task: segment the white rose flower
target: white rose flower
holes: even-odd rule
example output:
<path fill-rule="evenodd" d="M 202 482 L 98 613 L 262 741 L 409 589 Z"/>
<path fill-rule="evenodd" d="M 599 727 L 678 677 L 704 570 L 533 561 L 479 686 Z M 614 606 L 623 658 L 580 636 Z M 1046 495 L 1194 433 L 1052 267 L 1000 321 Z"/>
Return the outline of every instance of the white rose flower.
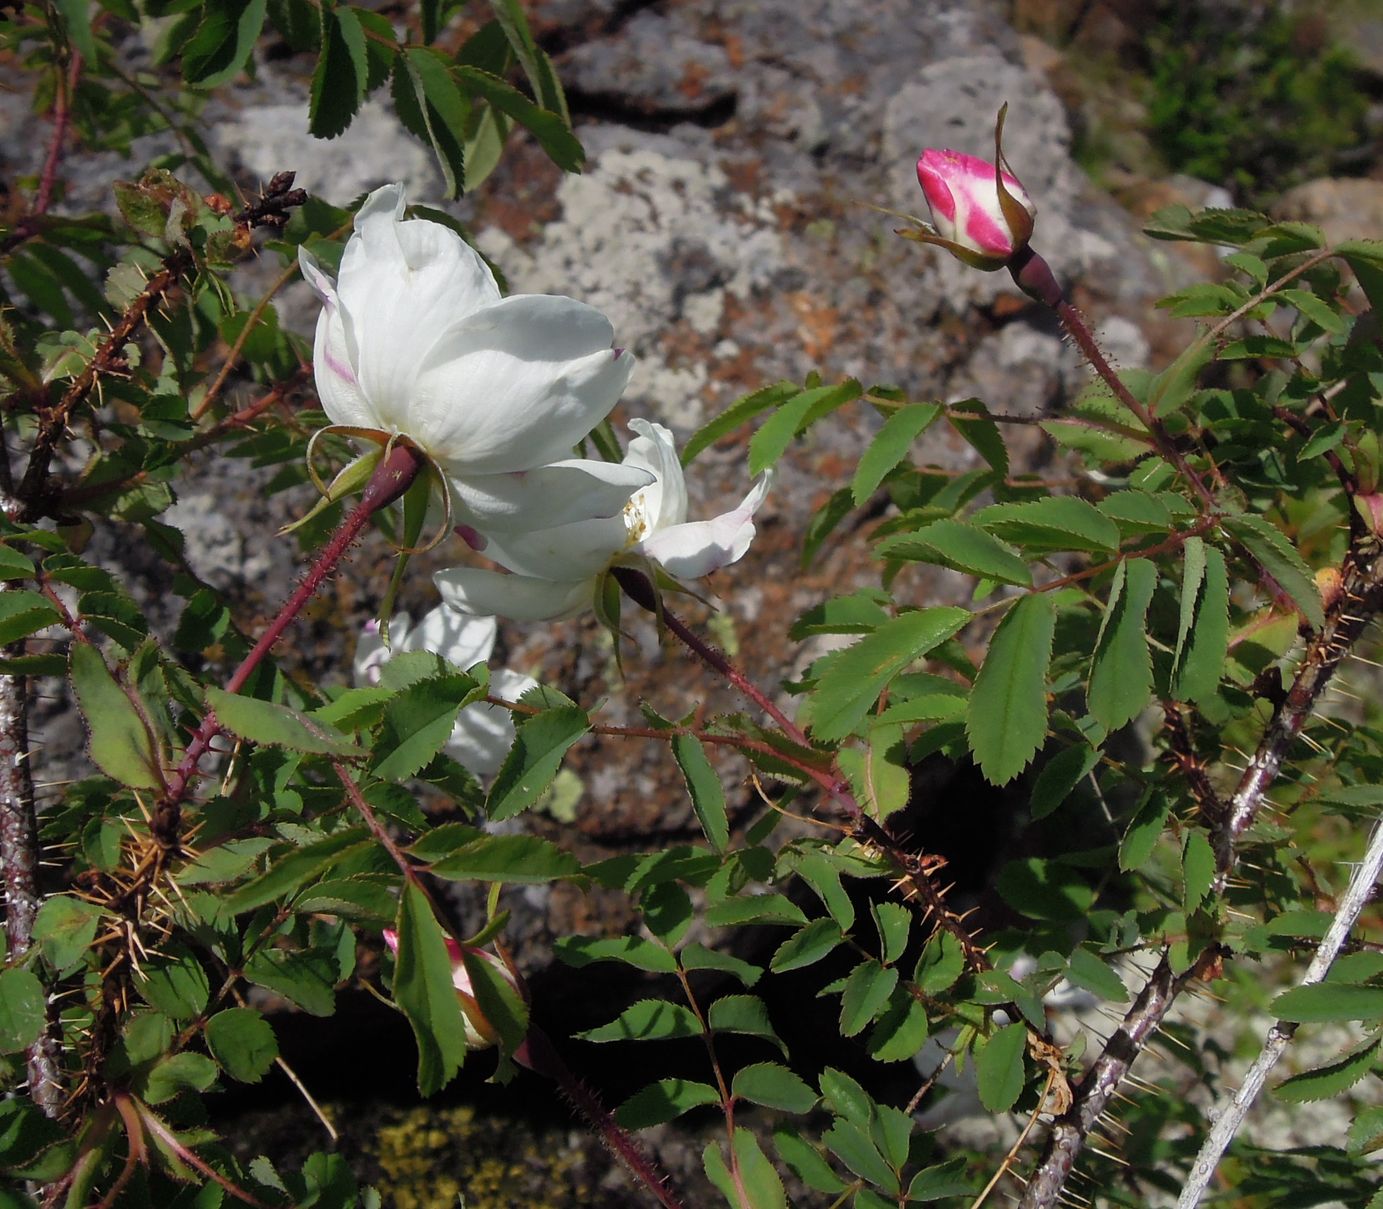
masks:
<path fill-rule="evenodd" d="M 496 618 L 465 615 L 441 606 L 430 611 L 414 627 L 407 613 L 396 614 L 389 623 L 390 646 L 385 647 L 376 622 L 368 623 L 357 643 L 353 667 L 356 684 L 366 686 L 378 685 L 383 667 L 393 656 L 412 651 L 428 651 L 465 670 L 489 659 L 497 636 Z M 461 709 L 444 751 L 479 777 L 489 776 L 498 770 L 513 743 L 515 730 L 510 710 L 478 701 Z M 533 678 L 505 669 L 491 671 L 490 694 L 512 703 L 538 684 Z"/>
<path fill-rule="evenodd" d="M 334 282 L 308 251 L 299 249 L 303 275 L 324 302 L 315 337 L 314 368 L 321 404 L 334 425 L 408 437 L 438 465 L 450 484 L 458 521 L 491 534 L 619 514 L 632 491 L 650 482 L 637 468 L 569 457 L 571 451 L 611 410 L 628 382 L 634 358 L 613 345 L 614 331 L 603 313 L 560 295 L 519 295 L 503 298 L 485 261 L 454 231 L 438 222 L 404 218 L 405 190 L 395 183 L 373 191 L 361 207 Z"/>
<path fill-rule="evenodd" d="M 686 522 L 688 504 L 685 480 L 670 431 L 660 425 L 634 419 L 629 426 L 635 433 L 622 464 L 648 472 L 654 481 L 633 493 L 620 516 L 588 520 L 497 538 L 483 546 L 484 553 L 512 573 L 456 566 L 433 576 L 447 606 L 467 614 L 504 616 L 528 622 L 572 615 L 591 605 L 599 576 L 616 560 L 651 559 L 676 579 L 696 579 L 740 559 L 756 534 L 753 517 L 769 490 L 772 474 L 764 473 L 737 507 L 708 521 Z"/>

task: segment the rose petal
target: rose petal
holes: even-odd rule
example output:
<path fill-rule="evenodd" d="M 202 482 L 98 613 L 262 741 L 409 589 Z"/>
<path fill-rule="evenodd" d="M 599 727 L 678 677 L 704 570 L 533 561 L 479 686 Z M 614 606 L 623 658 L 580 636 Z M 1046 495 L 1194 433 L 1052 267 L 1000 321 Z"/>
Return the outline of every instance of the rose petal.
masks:
<path fill-rule="evenodd" d="M 568 298 L 540 295 L 512 296 L 456 323 L 430 350 L 411 388 L 410 407 L 414 435 L 458 477 L 525 470 L 562 459 L 612 408 L 628 382 L 634 358 L 612 350 L 613 330 L 599 311 Z"/>
<path fill-rule="evenodd" d="M 440 605 L 425 615 L 408 635 L 406 650 L 428 651 L 440 656 L 457 667 L 467 669 L 489 658 L 497 636 L 497 620 L 492 616 L 476 616 L 464 614 Z"/>
<path fill-rule="evenodd" d="M 555 581 L 519 575 L 512 575 L 476 568 L 457 567 L 436 572 L 433 579 L 447 606 L 464 613 L 507 617 L 519 621 L 551 620 L 571 615 L 590 605 L 594 590 L 593 580 Z"/>
<path fill-rule="evenodd" d="M 655 476 L 656 484 L 639 493 L 637 504 L 649 532 L 686 521 L 688 503 L 684 475 L 671 432 L 663 426 L 640 419 L 630 420 L 629 428 L 638 435 L 630 443 L 624 459 L 625 464 L 645 468 Z"/>
<path fill-rule="evenodd" d="M 643 541 L 640 548 L 670 574 L 679 578 L 697 578 L 736 561 L 746 552 L 756 532 L 752 517 L 764 500 L 771 483 L 771 473 L 764 473 L 737 508 L 707 521 L 687 523 L 662 529 Z"/>
<path fill-rule="evenodd" d="M 653 481 L 653 475 L 637 467 L 592 460 L 571 459 L 512 474 L 473 476 L 451 479 L 458 518 L 486 535 L 527 532 L 539 528 L 550 528 L 593 518 L 607 518 L 621 513 L 633 493 Z"/>

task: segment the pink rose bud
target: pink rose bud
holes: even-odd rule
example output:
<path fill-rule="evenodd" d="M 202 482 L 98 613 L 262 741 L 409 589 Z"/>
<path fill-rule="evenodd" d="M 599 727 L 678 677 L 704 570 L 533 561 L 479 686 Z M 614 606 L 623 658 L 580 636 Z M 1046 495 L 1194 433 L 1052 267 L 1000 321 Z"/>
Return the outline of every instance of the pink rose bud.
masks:
<path fill-rule="evenodd" d="M 926 149 L 917 164 L 917 174 L 929 206 L 937 234 L 955 246 L 947 249 L 974 267 L 985 270 L 1001 269 L 1026 245 L 1032 233 L 1035 208 L 1019 181 L 1008 172 L 997 172 L 994 164 L 976 157 L 945 149 Z M 1010 217 L 1014 207 L 1004 207 L 997 180 L 1018 204 L 1017 222 Z"/>
<path fill-rule="evenodd" d="M 472 959 L 487 962 L 508 982 L 521 997 L 525 997 L 514 970 L 500 957 L 488 951 L 473 947 L 464 948 L 451 937 L 444 937 L 452 967 L 452 979 L 462 1011 L 466 1046 L 472 1049 L 484 1049 L 494 1046 L 499 1040 L 498 1033 L 482 1013 L 474 993 L 472 981 L 463 961 L 463 950 Z M 391 953 L 398 954 L 398 933 L 392 929 L 383 929 L 383 938 Z"/>
<path fill-rule="evenodd" d="M 897 232 L 904 237 L 942 247 L 971 266 L 988 272 L 1012 265 L 1027 246 L 1034 228 L 1035 206 L 1017 178 L 1008 171 L 1002 150 L 1002 132 L 1007 105 L 997 115 L 994 163 L 948 149 L 927 148 L 917 162 L 917 174 L 931 213 L 931 224 L 911 218 L 912 227 Z"/>

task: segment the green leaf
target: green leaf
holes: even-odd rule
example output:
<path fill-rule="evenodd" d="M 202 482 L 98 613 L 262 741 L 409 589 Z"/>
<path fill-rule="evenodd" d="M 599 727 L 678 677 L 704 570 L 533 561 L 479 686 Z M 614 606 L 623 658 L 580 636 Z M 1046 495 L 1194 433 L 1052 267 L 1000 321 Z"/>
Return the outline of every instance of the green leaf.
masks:
<path fill-rule="evenodd" d="M 430 48 L 413 47 L 398 55 L 395 61 L 392 90 L 398 115 L 407 127 L 430 144 L 444 179 L 444 197 L 451 198 L 459 196 L 465 181 L 465 158 L 461 135 L 469 123 L 471 107 L 460 91 L 444 57 Z"/>
<path fill-rule="evenodd" d="M 1130 822 L 1120 845 L 1118 862 L 1120 869 L 1127 872 L 1141 868 L 1151 854 L 1158 838 L 1161 834 L 1171 808 L 1170 798 L 1162 791 L 1152 791 L 1141 803 Z"/>
<path fill-rule="evenodd" d="M 1009 458 L 1003 438 L 984 403 L 976 399 L 970 399 L 950 405 L 947 414 L 948 422 L 961 437 L 976 450 L 994 472 L 997 478 L 1002 479 L 1009 474 Z"/>
<path fill-rule="evenodd" d="M 966 729 L 971 748 L 985 778 L 995 785 L 1008 783 L 1024 769 L 1046 740 L 1048 713 L 1046 681 L 1055 629 L 1055 604 L 1050 594 L 1024 596 L 1012 607 L 997 627 L 971 693 L 967 713 Z"/>
<path fill-rule="evenodd" d="M 1297 1022 L 1319 1022 L 1360 1020 L 1373 1021 L 1383 1018 L 1383 987 L 1369 985 L 1326 982 L 1319 984 L 1294 988 L 1279 995 L 1271 1004 L 1270 1011 L 1279 1019 Z"/>
<path fill-rule="evenodd" d="M 1182 549 L 1183 570 L 1178 633 L 1173 655 L 1172 680 L 1176 682 L 1185 643 L 1190 632 L 1195 614 L 1195 607 L 1205 575 L 1207 563 L 1206 547 L 1202 538 L 1194 536 L 1186 539 Z"/>
<path fill-rule="evenodd" d="M 98 53 L 92 34 L 91 13 L 94 7 L 89 0 L 55 0 L 54 5 L 57 12 L 61 14 L 68 39 L 72 47 L 90 62 L 95 61 Z"/>
<path fill-rule="evenodd" d="M 944 409 L 939 403 L 911 403 L 892 413 L 860 458 L 850 489 L 855 506 L 861 506 L 875 491 L 888 473 L 896 467 L 906 456 L 912 444 L 936 419 Z"/>
<path fill-rule="evenodd" d="M 579 860 L 550 841 L 524 834 L 487 835 L 454 850 L 430 866 L 430 872 L 436 876 L 455 881 L 476 880 L 515 884 L 541 884 L 578 874 L 581 869 Z"/>
<path fill-rule="evenodd" d="M 154 1008 L 175 1020 L 187 1020 L 198 1016 L 206 1007 L 210 994 L 210 980 L 204 968 L 191 952 L 169 952 L 145 961 L 135 975 L 135 984 L 141 996 Z"/>
<path fill-rule="evenodd" d="M 383 726 L 374 747 L 372 772 L 382 780 L 399 781 L 413 777 L 440 752 L 451 736 L 459 710 L 485 691 L 470 676 L 449 674 L 417 682 L 394 696 L 385 704 Z"/>
<path fill-rule="evenodd" d="M 678 953 L 678 960 L 685 971 L 711 970 L 732 975 L 747 987 L 752 987 L 762 977 L 763 971 L 760 967 L 729 954 L 708 948 L 696 942 L 691 942 Z"/>
<path fill-rule="evenodd" d="M 157 1105 L 171 1100 L 184 1090 L 205 1091 L 213 1085 L 217 1076 L 217 1068 L 210 1058 L 198 1053 L 186 1051 L 165 1058 L 150 1069 L 144 1079 L 142 1099 L 149 1104 Z"/>
<path fill-rule="evenodd" d="M 493 823 L 513 817 L 535 803 L 555 777 L 566 751 L 590 729 L 589 719 L 585 711 L 575 706 L 562 706 L 530 717 L 517 727 L 515 743 L 497 774 L 486 803 L 486 814 Z"/>
<path fill-rule="evenodd" d="M 661 1000 L 646 999 L 636 1002 L 607 1024 L 575 1035 L 579 1038 L 593 1042 L 633 1040 L 662 1040 L 701 1036 L 701 1026 L 695 1015 L 686 1006 Z"/>
<path fill-rule="evenodd" d="M 529 1024 L 528 1005 L 509 975 L 509 971 L 472 949 L 462 948 L 462 964 L 470 980 L 480 1017 L 497 1036 L 502 1052 L 511 1056 L 528 1036 Z"/>
<path fill-rule="evenodd" d="M 59 973 L 66 971 L 80 961 L 95 937 L 102 914 L 101 908 L 95 904 L 65 895 L 54 895 L 45 901 L 39 911 L 33 925 L 33 939 L 38 944 L 45 959 Z"/>
<path fill-rule="evenodd" d="M 153 738 L 131 699 L 115 680 L 99 651 L 91 644 L 74 642 L 71 647 L 70 669 L 74 690 L 88 730 L 91 757 L 101 770 L 121 783 L 134 788 L 154 789 L 162 784 Z"/>
<path fill-rule="evenodd" d="M 899 1175 L 885 1159 L 869 1136 L 854 1121 L 838 1120 L 822 1135 L 822 1140 L 836 1157 L 849 1169 L 872 1184 L 885 1190 L 887 1194 L 895 1196 L 901 1187 Z"/>
<path fill-rule="evenodd" d="M 520 0 L 489 0 L 492 10 L 527 78 L 537 101 L 545 109 L 558 116 L 569 125 L 570 116 L 560 83 L 546 55 L 536 43 Z"/>
<path fill-rule="evenodd" d="M 878 1062 L 908 1061 L 918 1053 L 927 1039 L 929 1028 L 925 1007 L 902 985 L 895 987 L 886 1009 L 878 1016 L 867 1040 L 867 1051 Z"/>
<path fill-rule="evenodd" d="M 1100 760 L 1100 752 L 1084 743 L 1078 743 L 1059 753 L 1045 764 L 1034 783 L 1030 799 L 1030 817 L 1034 822 L 1046 817 L 1066 801 L 1077 785 L 1087 777 Z"/>
<path fill-rule="evenodd" d="M 720 1103 L 720 1096 L 716 1089 L 704 1083 L 676 1078 L 666 1078 L 645 1087 L 625 1101 L 615 1112 L 615 1119 L 622 1128 L 635 1130 L 669 1122 L 696 1107 Z"/>
<path fill-rule="evenodd" d="M 971 618 L 968 610 L 951 607 L 935 607 L 904 613 L 889 620 L 851 646 L 826 656 L 819 662 L 820 674 L 806 707 L 813 734 L 824 742 L 845 737 L 863 720 L 885 686 L 907 666 L 955 634 Z"/>
<path fill-rule="evenodd" d="M 1026 1051 L 1027 1025 L 1015 1022 L 1000 1029 L 976 1052 L 975 1063 L 978 1091 L 982 1104 L 991 1113 L 1007 1113 L 1016 1102 L 1023 1088 L 1025 1080 L 1024 1055 Z"/>
<path fill-rule="evenodd" d="M 1092 504 L 1072 496 L 1048 496 L 1034 501 L 996 504 L 983 509 L 973 517 L 975 524 L 1031 553 L 1043 553 L 1053 551 L 1083 551 L 1097 553 L 1111 553 L 1118 548 L 1120 537 L 1118 527 Z"/>
<path fill-rule="evenodd" d="M 841 929 L 833 919 L 823 918 L 812 921 L 781 944 L 771 959 L 770 968 L 774 973 L 782 973 L 814 964 L 835 949 L 844 939 Z"/>
<path fill-rule="evenodd" d="M 795 1073 L 776 1063 L 762 1062 L 742 1068 L 732 1080 L 732 1095 L 764 1106 L 798 1114 L 805 1114 L 813 1108 L 818 1098 L 816 1092 Z"/>
<path fill-rule="evenodd" d="M 254 1009 L 237 1007 L 221 1011 L 208 1020 L 205 1029 L 206 1043 L 212 1055 L 229 1075 L 240 1082 L 258 1083 L 270 1068 L 279 1054 L 273 1029 L 260 1013 Z"/>
<path fill-rule="evenodd" d="M 660 973 L 675 973 L 678 967 L 677 958 L 663 945 L 638 937 L 627 936 L 621 937 L 566 936 L 558 938 L 553 945 L 557 957 L 566 964 L 578 968 L 602 961 L 618 961 L 643 970 Z"/>
<path fill-rule="evenodd" d="M 37 572 L 36 566 L 30 558 L 11 546 L 0 543 L 0 581 L 10 581 L 34 577 Z"/>
<path fill-rule="evenodd" d="M 854 1037 L 883 1011 L 898 981 L 898 970 L 893 966 L 885 967 L 871 959 L 860 963 L 847 978 L 842 993 L 840 1028 L 842 1036 Z"/>
<path fill-rule="evenodd" d="M 1087 702 L 1088 712 L 1109 732 L 1115 731 L 1138 715 L 1151 698 L 1153 685 L 1151 656 L 1146 629 L 1146 616 L 1158 579 L 1157 566 L 1149 559 L 1138 558 L 1122 561 L 1116 571 L 1109 602 L 1092 662 Z"/>
<path fill-rule="evenodd" d="M 233 840 L 203 850 L 194 861 L 184 866 L 176 875 L 175 879 L 180 886 L 219 884 L 237 880 L 250 869 L 263 854 L 274 845 L 275 841 L 266 837 L 254 837 L 241 840 Z"/>
<path fill-rule="evenodd" d="M 710 1142 L 703 1153 L 703 1165 L 710 1180 L 736 1209 L 787 1209 L 788 1203 L 780 1177 L 761 1149 L 753 1133 L 741 1126 L 736 1126 L 732 1142 L 739 1179 L 738 1185 L 726 1163 L 720 1143 Z"/>
<path fill-rule="evenodd" d="M 1359 1108 L 1349 1130 L 1348 1145 L 1348 1154 L 1358 1157 L 1371 1154 L 1383 1148 L 1383 1107 L 1377 1106 Z"/>
<path fill-rule="evenodd" d="M 418 1086 L 420 1094 L 430 1096 L 450 1082 L 463 1064 L 466 1049 L 464 1025 L 460 1004 L 453 983 L 452 966 L 441 928 L 424 893 L 410 883 L 405 885 L 399 904 L 397 954 L 392 993 L 413 1029 L 419 1051 Z"/>
<path fill-rule="evenodd" d="M 877 553 L 886 558 L 932 563 L 998 582 L 1030 586 L 1032 581 L 1028 565 L 1011 546 L 985 531 L 967 523 L 951 519 L 942 519 L 915 531 L 893 534 L 879 544 Z"/>
<path fill-rule="evenodd" d="M 812 1190 L 834 1195 L 846 1188 L 844 1181 L 837 1176 L 823 1156 L 794 1130 L 783 1128 L 774 1131 L 773 1141 L 783 1162 Z"/>
<path fill-rule="evenodd" d="M 264 24 L 267 11 L 267 0 L 243 0 L 233 5 L 206 4 L 201 25 L 182 51 L 182 77 L 190 84 L 207 89 L 218 87 L 228 82 L 240 73 L 248 61 Z"/>
<path fill-rule="evenodd" d="M 537 106 L 516 89 L 495 75 L 476 67 L 462 65 L 455 68 L 456 76 L 472 95 L 481 97 L 498 111 L 504 114 L 532 133 L 552 161 L 565 172 L 579 172 L 584 162 L 585 152 L 569 125 L 561 116 Z"/>
<path fill-rule="evenodd" d="M 0 593 L 0 646 L 7 646 L 54 622 L 61 621 L 57 610 L 40 595 L 25 588 L 9 588 Z"/>
<path fill-rule="evenodd" d="M 1223 518 L 1222 524 L 1225 530 L 1235 537 L 1290 598 L 1313 628 L 1320 629 L 1324 624 L 1324 608 L 1313 574 L 1295 547 L 1283 533 L 1264 518 L 1253 514 Z"/>
<path fill-rule="evenodd" d="M 1084 948 L 1077 948 L 1070 956 L 1067 972 L 1067 976 L 1071 983 L 1091 992 L 1107 1002 L 1122 1003 L 1128 1001 L 1128 992 L 1122 980 L 1095 954 Z"/>
<path fill-rule="evenodd" d="M 806 924 L 806 917 L 800 908 L 779 892 L 762 894 L 752 894 L 727 900 L 712 907 L 706 912 L 706 923 L 713 927 L 733 926 L 752 923 L 762 923 L 792 925 Z"/>
<path fill-rule="evenodd" d="M 1277 1098 L 1288 1103 L 1303 1103 L 1331 1098 L 1340 1094 L 1352 1087 L 1372 1071 L 1381 1041 L 1376 1039 L 1333 1063 L 1291 1076 L 1275 1088 Z"/>
<path fill-rule="evenodd" d="M 313 882 L 293 903 L 294 911 L 301 915 L 321 913 L 375 925 L 389 923 L 397 913 L 397 900 L 392 888 L 397 878 L 386 875 L 368 875 Z"/>
<path fill-rule="evenodd" d="M 42 985 L 34 974 L 25 969 L 10 968 L 0 970 L 0 1053 L 19 1053 L 39 1038 L 46 1024 L 45 997 Z"/>
<path fill-rule="evenodd" d="M 744 396 L 691 435 L 684 445 L 680 457 L 683 467 L 689 465 L 694 458 L 721 438 L 737 429 L 755 415 L 778 406 L 800 392 L 793 382 L 781 381 Z"/>
<path fill-rule="evenodd" d="M 795 436 L 806 430 L 810 425 L 830 412 L 857 399 L 863 391 L 860 384 L 853 379 L 836 386 L 822 386 L 803 391 L 780 406 L 752 437 L 749 444 L 749 472 L 752 478 L 775 464 L 783 454 Z"/>
<path fill-rule="evenodd" d="M 239 738 L 261 745 L 284 748 L 298 752 L 344 758 L 358 757 L 364 754 L 360 748 L 334 727 L 287 706 L 208 687 L 206 694 L 207 702 L 221 725 Z"/>
<path fill-rule="evenodd" d="M 270 903 L 295 891 L 306 882 L 347 856 L 369 848 L 368 832 L 363 826 L 342 830 L 302 848 L 290 850 L 271 864 L 265 873 L 238 888 L 227 900 L 227 909 L 236 914 Z"/>
<path fill-rule="evenodd" d="M 1229 587 L 1226 561 L 1222 552 L 1212 546 L 1205 549 L 1205 564 L 1203 584 L 1186 655 L 1173 679 L 1172 693 L 1179 700 L 1199 702 L 1211 696 L 1218 687 L 1223 673 L 1229 638 Z"/>
<path fill-rule="evenodd" d="M 925 1203 L 963 1196 L 967 1201 L 973 1200 L 977 1191 L 974 1182 L 965 1178 L 966 1159 L 963 1155 L 926 1168 L 915 1175 L 906 1193 L 909 1203 Z"/>
<path fill-rule="evenodd" d="M 274 991 L 288 999 L 310 1014 L 323 1017 L 331 1015 L 335 1009 L 335 985 L 338 980 L 338 968 L 330 954 L 319 950 L 299 951 L 288 949 L 259 949 L 246 964 L 244 974 L 249 981 Z M 352 941 L 350 955 L 355 955 Z"/>
<path fill-rule="evenodd" d="M 312 77 L 309 100 L 309 132 L 316 138 L 332 139 L 347 130 L 365 95 L 366 78 L 359 67 L 336 10 L 323 6 L 321 10 L 322 29 L 320 54 Z"/>
<path fill-rule="evenodd" d="M 711 764 L 700 741 L 694 735 L 678 734 L 672 741 L 673 754 L 686 780 L 695 813 L 709 842 L 716 851 L 724 851 L 729 839 L 729 831 L 724 792 L 719 775 Z"/>
<path fill-rule="evenodd" d="M 1215 879 L 1216 864 L 1214 852 L 1209 840 L 1203 832 L 1188 828 L 1183 849 L 1183 908 L 1188 914 L 1197 909 L 1210 891 Z"/>
<path fill-rule="evenodd" d="M 872 904 L 871 910 L 881 941 L 881 960 L 886 964 L 895 963 L 901 958 L 907 946 L 913 918 L 911 910 L 901 903 L 881 902 Z"/>
<path fill-rule="evenodd" d="M 786 1056 L 786 1047 L 774 1031 L 766 1006 L 757 996 L 741 994 L 724 995 L 712 1004 L 707 1015 L 708 1025 L 713 1031 L 743 1034 L 769 1040 Z"/>

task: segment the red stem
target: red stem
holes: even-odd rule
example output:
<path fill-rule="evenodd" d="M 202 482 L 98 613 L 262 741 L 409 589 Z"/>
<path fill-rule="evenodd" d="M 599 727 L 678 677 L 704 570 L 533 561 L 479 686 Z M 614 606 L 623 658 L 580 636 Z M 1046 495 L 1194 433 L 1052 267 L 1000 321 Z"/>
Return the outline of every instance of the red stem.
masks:
<path fill-rule="evenodd" d="M 408 445 L 398 443 L 378 465 L 359 502 L 334 533 L 299 586 L 228 681 L 225 691 L 233 693 L 240 691 L 278 640 L 350 548 L 374 513 L 400 497 L 412 483 L 424 464 L 420 455 Z M 159 813 L 176 810 L 197 772 L 198 763 L 221 728 L 213 711 L 208 711 L 189 742 L 182 760 L 169 782 L 167 791 L 159 803 Z"/>
<path fill-rule="evenodd" d="M 50 203 L 70 121 L 72 97 L 84 62 L 79 52 L 74 51 L 69 62 L 65 89 L 59 86 L 54 103 L 54 128 L 43 168 L 31 217 L 45 215 Z"/>

